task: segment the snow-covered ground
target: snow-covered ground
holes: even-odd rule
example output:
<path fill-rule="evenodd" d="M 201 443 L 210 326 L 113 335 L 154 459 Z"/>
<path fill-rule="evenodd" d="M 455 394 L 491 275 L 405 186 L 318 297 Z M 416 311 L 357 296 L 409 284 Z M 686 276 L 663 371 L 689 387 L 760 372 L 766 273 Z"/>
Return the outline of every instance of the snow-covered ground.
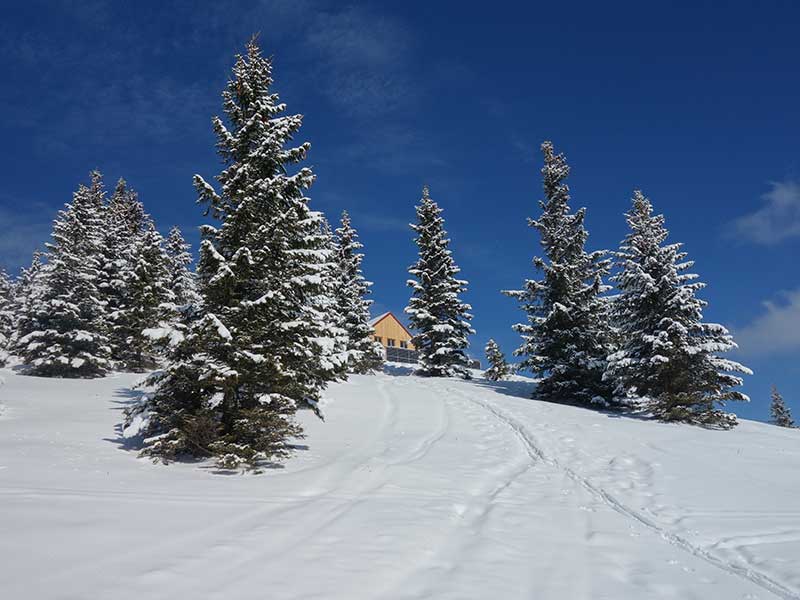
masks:
<path fill-rule="evenodd" d="M 722 432 L 648 422 L 526 400 L 529 383 L 419 379 L 396 367 L 379 376 L 358 376 L 331 389 L 325 424 L 304 413 L 308 445 L 283 466 L 258 475 L 223 474 L 206 464 L 155 465 L 136 456 L 119 437 L 117 426 L 137 375 L 120 375 L 96 381 L 46 380 L 2 371 L 0 435 L 0 598 L 227 599 L 491 598 L 495 599 L 800 598 L 800 432 L 745 421 L 734 431 Z"/>

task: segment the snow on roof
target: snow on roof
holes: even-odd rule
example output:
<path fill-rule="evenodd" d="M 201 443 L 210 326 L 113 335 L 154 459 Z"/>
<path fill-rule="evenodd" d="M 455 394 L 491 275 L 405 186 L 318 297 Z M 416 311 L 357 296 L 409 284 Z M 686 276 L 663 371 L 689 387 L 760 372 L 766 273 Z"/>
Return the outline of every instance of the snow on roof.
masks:
<path fill-rule="evenodd" d="M 391 314 L 391 313 L 392 312 L 388 311 L 386 312 L 381 314 L 369 320 L 368 323 L 371 326 L 373 326 L 387 316 Z"/>

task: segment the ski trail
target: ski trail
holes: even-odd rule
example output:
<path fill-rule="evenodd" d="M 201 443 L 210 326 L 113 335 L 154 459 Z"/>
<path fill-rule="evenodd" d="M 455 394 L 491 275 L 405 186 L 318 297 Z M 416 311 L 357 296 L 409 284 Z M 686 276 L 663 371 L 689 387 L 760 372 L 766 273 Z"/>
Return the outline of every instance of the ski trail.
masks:
<path fill-rule="evenodd" d="M 307 543 L 318 538 L 329 528 L 366 503 L 391 480 L 388 470 L 422 461 L 428 453 L 449 431 L 450 421 L 446 405 L 442 401 L 434 410 L 432 418 L 419 438 L 406 436 L 395 399 L 385 388 L 385 381 L 379 379 L 376 387 L 385 407 L 381 424 L 369 443 L 361 446 L 356 453 L 360 459 L 345 473 L 337 474 L 337 485 L 327 491 L 318 491 L 312 496 L 252 515 L 248 520 L 239 523 L 235 531 L 228 531 L 223 538 L 214 540 L 202 554 L 189 554 L 166 561 L 162 569 L 174 572 L 187 573 L 201 572 L 212 567 L 222 583 L 234 580 L 240 583 L 259 577 L 257 565 L 272 564 L 281 557 L 294 554 Z M 238 557 L 227 556 L 229 548 L 237 544 L 253 550 Z M 270 538 L 270 546 L 264 547 L 258 541 Z M 278 532 L 274 525 L 277 521 L 284 524 Z M 218 590 L 224 592 L 225 583 Z"/>
<path fill-rule="evenodd" d="M 476 489 L 462 491 L 450 517 L 448 526 L 435 548 L 417 556 L 413 562 L 389 581 L 377 596 L 381 598 L 398 598 L 417 578 L 421 578 L 428 597 L 436 597 L 435 590 L 430 589 L 431 583 L 425 580 L 425 574 L 431 571 L 451 571 L 459 562 L 459 558 L 486 528 L 488 516 L 497 498 L 539 462 L 539 458 L 515 437 L 518 449 L 517 456 L 507 456 L 502 469 L 489 472 Z M 485 419 L 479 417 L 486 411 L 478 410 L 466 414 L 460 406 L 459 410 L 475 430 L 486 429 Z M 447 414 L 452 400 L 446 393 L 436 395 L 438 410 Z M 497 433 L 488 431 L 480 437 L 486 439 L 497 437 Z M 465 530 L 474 532 L 469 536 L 462 535 Z M 443 431 L 439 439 L 448 431 Z"/>
<path fill-rule="evenodd" d="M 530 453 L 546 463 L 563 472 L 571 479 L 586 489 L 605 504 L 622 515 L 639 523 L 654 532 L 671 544 L 701 559 L 714 566 L 735 576 L 745 579 L 767 591 L 786 600 L 800 600 L 800 595 L 764 574 L 750 568 L 730 563 L 693 544 L 686 539 L 665 529 L 650 519 L 618 500 L 608 493 L 557 460 L 546 455 L 524 424 L 491 404 L 473 397 L 460 390 L 453 390 L 459 396 L 476 405 L 481 406 L 512 429 L 529 450 Z"/>

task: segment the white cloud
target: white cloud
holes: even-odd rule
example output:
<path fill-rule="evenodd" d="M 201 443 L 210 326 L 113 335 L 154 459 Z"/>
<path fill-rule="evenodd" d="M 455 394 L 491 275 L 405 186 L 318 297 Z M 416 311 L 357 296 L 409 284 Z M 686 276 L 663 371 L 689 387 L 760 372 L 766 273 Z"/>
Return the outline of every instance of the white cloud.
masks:
<path fill-rule="evenodd" d="M 741 354 L 749 356 L 762 356 L 800 350 L 800 289 L 782 294 L 784 300 L 779 303 L 768 301 L 764 303 L 765 311 L 745 327 L 735 331 L 735 338 L 740 347 Z"/>
<path fill-rule="evenodd" d="M 800 236 L 800 181 L 787 180 L 782 182 L 772 182 L 770 191 L 763 195 L 764 206 L 758 210 L 735 220 L 731 225 L 729 232 L 730 236 L 739 236 L 753 242 L 768 245 L 776 244 L 790 238 Z"/>

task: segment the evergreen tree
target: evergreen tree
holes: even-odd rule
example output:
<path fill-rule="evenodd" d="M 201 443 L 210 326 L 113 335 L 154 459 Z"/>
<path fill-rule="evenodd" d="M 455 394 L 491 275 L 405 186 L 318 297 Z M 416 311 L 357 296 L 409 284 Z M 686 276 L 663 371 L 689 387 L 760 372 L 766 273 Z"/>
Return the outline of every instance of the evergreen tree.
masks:
<path fill-rule="evenodd" d="M 472 317 L 468 312 L 472 306 L 461 301 L 458 295 L 466 291 L 467 281 L 455 278 L 460 271 L 453 259 L 441 214 L 443 210 L 429 197 L 429 189 L 425 185 L 420 205 L 416 207 L 417 223 L 410 226 L 417 234 L 415 241 L 419 249 L 419 260 L 409 268 L 409 273 L 415 277 L 407 282 L 412 289 L 412 296 L 405 311 L 410 316 L 410 326 L 415 332 L 412 342 L 419 352 L 420 373 L 424 375 L 443 377 L 459 375 L 469 377 L 469 360 L 465 352 L 468 345 L 468 335 L 475 333 L 468 323 Z"/>
<path fill-rule="evenodd" d="M 141 372 L 153 369 L 158 364 L 159 350 L 149 330 L 155 328 L 165 317 L 165 311 L 169 317 L 173 311 L 167 307 L 174 306 L 175 295 L 170 288 L 169 260 L 163 247 L 163 239 L 156 229 L 153 223 L 149 220 L 145 230 L 135 237 L 128 256 L 129 263 L 126 267 L 123 275 L 124 285 L 124 303 L 116 313 L 114 325 L 115 337 L 122 343 L 118 349 L 117 358 L 122 368 L 136 372 Z"/>
<path fill-rule="evenodd" d="M 14 304 L 13 309 L 14 325 L 9 347 L 11 353 L 20 355 L 22 348 L 20 340 L 36 329 L 35 307 L 40 303 L 45 289 L 44 283 L 45 265 L 42 252 L 38 250 L 33 253 L 30 266 L 22 269 L 14 287 Z"/>
<path fill-rule="evenodd" d="M 110 352 L 106 336 L 105 308 L 98 287 L 103 220 L 102 216 L 105 194 L 100 173 L 92 172 L 90 186 L 81 185 L 73 198 L 73 202 L 60 211 L 52 232 L 53 242 L 48 244 L 47 267 L 44 273 L 43 288 L 26 315 L 30 332 L 19 340 L 20 353 L 24 363 L 30 367 L 29 372 L 35 375 L 69 377 L 101 377 L 110 367 Z"/>
<path fill-rule="evenodd" d="M 10 279 L 5 271 L 0 268 L 0 367 L 5 366 L 10 348 L 15 324 L 14 313 L 14 287 Z"/>
<path fill-rule="evenodd" d="M 513 327 L 523 337 L 523 343 L 514 353 L 524 358 L 518 367 L 532 370 L 540 379 L 533 397 L 541 400 L 582 404 L 606 404 L 611 397 L 610 386 L 603 381 L 605 362 L 612 339 L 609 323 L 608 301 L 602 294 L 609 289 L 602 281 L 610 269 L 610 261 L 606 260 L 604 251 L 588 252 L 584 249 L 589 234 L 584 227 L 585 208 L 572 213 L 569 204 L 569 189 L 565 181 L 570 171 L 563 154 L 555 154 L 551 141 L 542 143 L 545 164 L 542 170 L 545 198 L 540 204 L 543 213 L 538 220 L 529 219 L 529 225 L 538 230 L 544 257 L 534 257 L 533 264 L 543 275 L 541 279 L 525 281 L 523 290 L 504 292 L 519 301 L 528 318 L 528 322 Z"/>
<path fill-rule="evenodd" d="M 771 422 L 777 426 L 789 428 L 794 428 L 795 424 L 791 415 L 790 409 L 786 406 L 782 396 L 774 385 L 772 386 L 771 397 L 771 405 L 770 409 L 771 417 Z"/>
<path fill-rule="evenodd" d="M 128 312 L 135 309 L 135 300 L 131 297 L 128 285 L 134 277 L 133 271 L 135 262 L 134 250 L 139 244 L 141 236 L 149 220 L 135 191 L 129 188 L 124 179 L 120 179 L 104 211 L 103 241 L 100 257 L 100 271 L 98 287 L 103 295 L 109 326 L 108 336 L 113 359 L 121 369 L 139 370 L 138 366 L 127 363 L 136 353 L 129 345 L 130 330 Z"/>
<path fill-rule="evenodd" d="M 322 237 L 322 246 L 325 250 L 326 256 L 321 275 L 321 284 L 318 293 L 312 297 L 312 303 L 322 320 L 321 325 L 327 327 L 330 337 L 328 347 L 323 349 L 323 357 L 334 365 L 332 373 L 335 379 L 346 380 L 349 366 L 349 355 L 348 348 L 349 340 L 346 325 L 346 312 L 347 308 L 338 302 L 338 296 L 340 281 L 340 275 L 337 260 L 337 249 L 336 242 L 327 218 L 323 217 L 320 224 L 320 233 Z"/>
<path fill-rule="evenodd" d="M 695 296 L 706 285 L 696 281 L 697 275 L 686 273 L 693 265 L 679 244 L 665 244 L 668 235 L 663 215 L 653 215 L 652 203 L 639 191 L 635 191 L 632 208 L 626 216 L 630 230 L 616 255 L 618 272 L 614 277 L 620 292 L 614 303 L 614 319 L 620 331 L 621 347 L 608 358 L 607 380 L 615 381 L 618 395 L 640 397 L 657 418 L 669 421 L 681 421 L 725 427 L 736 425 L 735 417 L 715 408 L 728 400 L 748 400 L 743 394 L 731 389 L 742 384 L 742 379 L 729 373 L 751 374 L 750 370 L 735 362 L 721 358 L 717 354 L 737 347 L 728 332 L 722 325 L 703 323 L 702 309 L 708 304 Z"/>
<path fill-rule="evenodd" d="M 170 231 L 165 243 L 165 249 L 168 260 L 169 276 L 169 286 L 175 297 L 175 303 L 180 307 L 199 305 L 200 300 L 195 277 L 189 266 L 192 262 L 189 244 L 185 241 L 179 228 L 175 225 Z"/>
<path fill-rule="evenodd" d="M 483 376 L 492 381 L 498 381 L 507 378 L 513 371 L 512 367 L 507 362 L 504 355 L 495 341 L 491 338 L 487 343 L 485 349 L 486 358 L 489 365 Z"/>
<path fill-rule="evenodd" d="M 382 346 L 373 339 L 374 331 L 369 323 L 370 317 L 369 308 L 373 302 L 366 297 L 370 292 L 371 282 L 365 280 L 361 268 L 364 255 L 357 251 L 363 247 L 358 238 L 357 232 L 352 226 L 350 217 L 346 211 L 342 213 L 340 227 L 336 229 L 335 247 L 336 269 L 338 280 L 336 287 L 336 303 L 344 317 L 344 325 L 348 340 L 347 347 L 349 367 L 353 373 L 369 373 L 381 368 L 384 360 Z"/>
<path fill-rule="evenodd" d="M 311 144 L 288 145 L 301 128 L 302 115 L 284 115 L 286 109 L 272 89 L 272 65 L 252 40 L 245 56 L 238 56 L 223 98 L 228 124 L 216 117 L 213 122 L 225 168 L 217 177 L 221 192 L 198 176 L 194 178 L 200 201 L 220 226 L 204 225 L 197 276 L 205 314 L 187 327 L 184 338 L 174 346 L 167 368 L 150 379 L 156 389 L 144 406 L 128 415 L 130 423 L 141 410 L 147 412 L 144 454 L 167 460 L 181 455 L 216 456 L 223 467 L 250 466 L 284 457 L 291 451 L 291 439 L 303 435 L 293 416 L 299 404 L 317 406 L 325 385 L 337 376 L 342 361 L 333 352 L 335 334 L 326 312 L 321 310 L 318 296 L 324 293 L 325 271 L 332 258 L 321 230 L 322 214 L 311 211 L 303 191 L 312 185 L 315 176 L 307 166 L 290 172 L 291 167 L 304 160 Z"/>

